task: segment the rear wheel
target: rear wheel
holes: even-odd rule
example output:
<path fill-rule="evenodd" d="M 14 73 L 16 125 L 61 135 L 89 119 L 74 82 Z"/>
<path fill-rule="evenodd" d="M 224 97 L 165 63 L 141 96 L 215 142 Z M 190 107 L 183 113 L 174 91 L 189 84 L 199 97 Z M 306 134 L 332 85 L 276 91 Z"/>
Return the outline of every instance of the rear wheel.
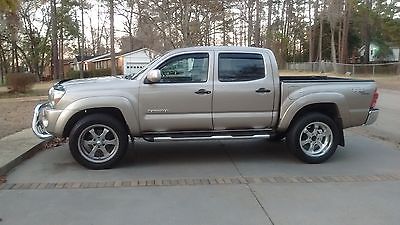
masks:
<path fill-rule="evenodd" d="M 107 115 L 101 114 L 93 114 L 85 117 L 76 123 L 71 132 L 69 138 L 69 145 L 72 156 L 82 165 L 91 169 L 106 169 L 112 167 L 121 160 L 126 151 L 128 143 L 128 135 L 121 122 Z"/>
<path fill-rule="evenodd" d="M 335 152 L 337 148 L 340 133 L 337 125 L 331 118 L 323 114 L 317 113 L 313 113 L 306 115 L 298 118 L 298 119 L 291 127 L 287 136 L 287 142 L 292 152 L 301 160 L 308 163 L 321 163 L 329 159 Z"/>

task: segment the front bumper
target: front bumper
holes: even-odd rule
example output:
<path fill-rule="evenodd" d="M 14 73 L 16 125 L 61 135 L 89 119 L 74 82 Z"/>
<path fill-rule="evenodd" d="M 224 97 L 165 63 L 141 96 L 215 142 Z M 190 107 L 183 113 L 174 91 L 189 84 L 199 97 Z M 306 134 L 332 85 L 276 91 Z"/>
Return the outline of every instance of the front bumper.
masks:
<path fill-rule="evenodd" d="M 41 139 L 48 139 L 52 137 L 53 135 L 48 132 L 45 127 L 44 121 L 46 120 L 44 117 L 44 113 L 45 109 L 50 107 L 48 103 L 42 103 L 44 104 L 39 104 L 35 107 L 34 112 L 32 123 L 32 129 L 35 135 Z"/>
<path fill-rule="evenodd" d="M 377 119 L 379 114 L 379 109 L 370 109 L 368 113 L 368 114 L 367 118 L 364 124 L 362 125 L 370 125 L 374 123 Z"/>

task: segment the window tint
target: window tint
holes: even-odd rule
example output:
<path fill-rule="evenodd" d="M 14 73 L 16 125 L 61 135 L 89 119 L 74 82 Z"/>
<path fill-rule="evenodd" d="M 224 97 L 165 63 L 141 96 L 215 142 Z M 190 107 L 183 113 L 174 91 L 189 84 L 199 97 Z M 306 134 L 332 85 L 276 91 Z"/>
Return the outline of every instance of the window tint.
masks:
<path fill-rule="evenodd" d="M 260 79 L 265 77 L 265 70 L 264 63 L 262 55 L 258 54 L 246 53 L 220 53 L 219 56 L 218 77 L 219 81 L 224 82 L 230 82 L 247 81 Z"/>
<path fill-rule="evenodd" d="M 161 77 L 160 83 L 191 83 L 206 82 L 208 75 L 208 53 L 196 53 L 194 54 L 190 54 L 180 55 L 172 58 L 161 64 L 158 68 L 161 72 Z"/>

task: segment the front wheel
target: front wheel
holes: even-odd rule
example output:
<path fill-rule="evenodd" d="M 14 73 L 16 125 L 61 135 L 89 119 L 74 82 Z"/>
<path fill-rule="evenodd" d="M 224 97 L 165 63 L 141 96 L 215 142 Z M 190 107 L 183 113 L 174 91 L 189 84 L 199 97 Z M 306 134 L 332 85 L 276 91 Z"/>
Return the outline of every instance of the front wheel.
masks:
<path fill-rule="evenodd" d="M 86 167 L 92 169 L 105 169 L 110 168 L 120 161 L 124 155 L 126 151 L 128 143 L 128 135 L 121 122 L 107 115 L 101 114 L 93 114 L 85 117 L 76 123 L 71 132 L 69 138 L 69 142 L 70 152 L 77 162 Z"/>
<path fill-rule="evenodd" d="M 307 163 L 321 163 L 329 159 L 335 152 L 337 148 L 340 133 L 337 124 L 329 117 L 319 113 L 313 113 L 299 118 L 291 127 L 287 135 L 287 142 L 292 152 L 301 160 Z"/>

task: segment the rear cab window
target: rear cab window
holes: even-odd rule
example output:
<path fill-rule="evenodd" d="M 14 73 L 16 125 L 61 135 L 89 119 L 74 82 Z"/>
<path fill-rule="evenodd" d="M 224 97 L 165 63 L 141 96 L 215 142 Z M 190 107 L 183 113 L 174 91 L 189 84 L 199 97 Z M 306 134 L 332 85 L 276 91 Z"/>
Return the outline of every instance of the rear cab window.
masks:
<path fill-rule="evenodd" d="M 265 70 L 264 59 L 262 55 L 257 53 L 220 53 L 218 57 L 218 80 L 221 82 L 239 82 L 256 80 L 261 79 L 265 77 Z"/>

